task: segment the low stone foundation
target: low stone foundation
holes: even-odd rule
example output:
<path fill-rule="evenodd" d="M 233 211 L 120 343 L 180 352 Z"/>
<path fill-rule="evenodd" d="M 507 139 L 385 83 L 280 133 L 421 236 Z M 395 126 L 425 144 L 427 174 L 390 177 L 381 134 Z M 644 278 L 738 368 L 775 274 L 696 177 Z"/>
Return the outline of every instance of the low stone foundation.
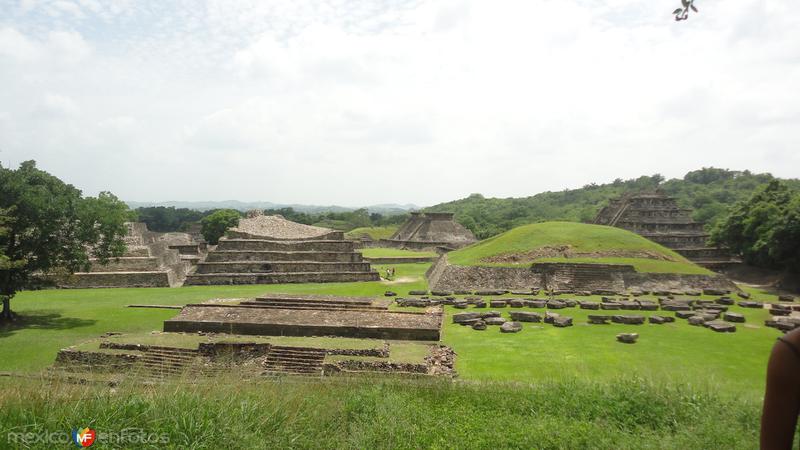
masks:
<path fill-rule="evenodd" d="M 455 266 L 448 263 L 446 255 L 442 255 L 426 274 L 431 290 L 516 290 L 545 289 L 552 292 L 571 291 L 599 292 L 652 291 L 675 291 L 698 290 L 711 288 L 727 291 L 739 291 L 738 287 L 726 277 L 718 274 L 710 275 L 650 273 L 636 272 L 632 266 L 626 265 L 598 264 L 538 263 L 526 267 Z"/>
<path fill-rule="evenodd" d="M 177 317 L 164 322 L 164 332 L 205 332 L 249 335 L 330 336 L 403 340 L 418 340 L 439 341 L 442 318 L 441 314 L 413 313 L 386 311 L 351 311 L 276 309 L 245 305 L 202 305 L 187 305 Z"/>

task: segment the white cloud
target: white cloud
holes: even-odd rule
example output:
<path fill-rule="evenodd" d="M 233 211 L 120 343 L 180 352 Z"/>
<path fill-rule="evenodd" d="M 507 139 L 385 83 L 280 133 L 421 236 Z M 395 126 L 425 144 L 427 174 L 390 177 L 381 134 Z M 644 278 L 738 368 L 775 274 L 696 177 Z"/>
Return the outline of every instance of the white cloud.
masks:
<path fill-rule="evenodd" d="M 373 2 L 210 0 L 204 5 L 83 0 L 24 5 L 0 16 L 0 117 L 4 117 L 0 146 L 18 159 L 31 154 L 43 166 L 92 192 L 109 189 L 129 199 L 260 199 L 284 202 L 359 204 L 395 202 L 427 204 L 481 192 L 486 195 L 515 196 L 659 172 L 671 177 L 707 165 L 772 172 L 782 176 L 798 177 L 800 132 L 795 125 L 800 115 L 800 13 L 790 0 L 702 2 L 700 12 L 681 24 L 672 21 L 670 5 L 632 0 L 441 1 Z M 192 173 L 196 183 L 186 183 L 175 173 Z M 118 173 L 120 161 L 140 169 Z"/>

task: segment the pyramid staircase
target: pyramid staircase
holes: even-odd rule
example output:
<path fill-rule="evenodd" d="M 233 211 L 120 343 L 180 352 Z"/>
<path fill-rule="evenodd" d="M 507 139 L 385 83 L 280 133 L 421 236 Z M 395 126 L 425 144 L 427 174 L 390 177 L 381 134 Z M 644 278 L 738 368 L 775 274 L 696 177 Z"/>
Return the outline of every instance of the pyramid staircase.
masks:
<path fill-rule="evenodd" d="M 195 349 L 186 349 L 171 347 L 149 347 L 144 354 L 139 360 L 141 362 L 143 371 L 142 375 L 152 380 L 156 380 L 185 374 L 192 367 L 198 356 L 198 351 Z"/>
<path fill-rule="evenodd" d="M 312 376 L 323 376 L 322 365 L 326 354 L 325 350 L 312 348 L 276 346 L 272 346 L 263 364 L 264 370 L 261 375 L 268 376 L 295 375 Z"/>
<path fill-rule="evenodd" d="M 242 238 L 222 238 L 216 248 L 210 250 L 205 260 L 198 263 L 186 279 L 185 285 L 225 285 L 248 284 L 303 283 L 377 281 L 381 278 L 355 249 L 355 242 L 344 240 L 343 233 L 332 233 L 323 239 L 291 240 L 281 240 Z"/>

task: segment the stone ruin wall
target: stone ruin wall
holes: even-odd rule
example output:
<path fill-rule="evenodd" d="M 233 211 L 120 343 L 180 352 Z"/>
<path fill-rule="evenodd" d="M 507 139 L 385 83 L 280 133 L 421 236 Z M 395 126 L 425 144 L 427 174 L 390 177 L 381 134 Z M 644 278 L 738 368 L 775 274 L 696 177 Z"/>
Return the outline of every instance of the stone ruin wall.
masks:
<path fill-rule="evenodd" d="M 449 263 L 445 254 L 426 273 L 431 290 L 453 291 L 458 290 L 524 290 L 535 289 L 583 291 L 602 290 L 622 292 L 626 290 L 644 290 L 651 291 L 666 290 L 679 291 L 711 288 L 734 291 L 740 290 L 735 284 L 723 275 L 674 274 L 636 272 L 632 266 L 595 264 L 542 263 L 524 267 L 503 267 L 457 266 Z M 571 265 L 578 266 L 571 270 L 566 267 Z"/>

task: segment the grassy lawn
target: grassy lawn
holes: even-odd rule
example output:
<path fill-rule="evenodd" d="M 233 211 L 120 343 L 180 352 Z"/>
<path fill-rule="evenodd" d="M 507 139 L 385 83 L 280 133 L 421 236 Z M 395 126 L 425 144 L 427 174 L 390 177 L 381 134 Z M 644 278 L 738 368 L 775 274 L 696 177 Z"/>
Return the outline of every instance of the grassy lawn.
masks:
<path fill-rule="evenodd" d="M 661 272 L 707 274 L 712 272 L 691 263 L 673 251 L 631 232 L 618 228 L 569 222 L 547 222 L 517 227 L 507 232 L 448 254 L 448 261 L 453 264 L 465 266 L 473 265 L 496 266 L 526 266 L 535 261 L 592 262 L 631 264 L 640 272 Z M 535 258 L 517 263 L 490 263 L 483 260 L 492 256 L 522 254 L 544 247 L 560 247 L 569 245 L 574 252 L 606 252 L 621 251 L 644 252 L 663 256 L 666 260 L 610 256 L 597 258 Z"/>
<path fill-rule="evenodd" d="M 269 292 L 325 294 L 359 296 L 379 296 L 389 289 L 399 292 L 427 287 L 423 274 L 430 264 L 404 264 L 396 267 L 396 282 L 390 282 L 221 286 L 194 286 L 178 288 L 88 289 L 80 290 L 49 290 L 21 292 L 12 301 L 12 308 L 22 316 L 21 320 L 9 326 L 0 327 L 0 371 L 21 371 L 41 369 L 50 365 L 59 349 L 91 339 L 109 331 L 131 333 L 161 330 L 163 321 L 177 315 L 177 310 L 126 308 L 129 304 L 181 305 L 200 302 L 214 298 L 238 298 L 253 297 Z M 384 266 L 373 266 L 378 270 L 385 271 Z"/>
<path fill-rule="evenodd" d="M 362 227 L 351 230 L 344 235 L 348 239 L 358 239 L 364 235 L 368 235 L 372 240 L 389 239 L 397 230 L 399 226 L 386 226 L 382 227 Z"/>
<path fill-rule="evenodd" d="M 772 346 L 781 332 L 763 325 L 769 314 L 766 310 L 743 309 L 736 306 L 729 310 L 745 314 L 748 323 L 738 324 L 736 333 L 715 333 L 706 328 L 691 326 L 683 319 L 677 319 L 675 323 L 656 325 L 587 324 L 588 314 L 616 315 L 675 315 L 666 311 L 593 311 L 571 308 L 554 311 L 573 318 L 574 327 L 556 328 L 548 324 L 524 323 L 522 332 L 515 334 L 502 334 L 496 326 L 481 332 L 452 323 L 451 314 L 464 311 L 447 307 L 443 341 L 458 353 L 457 370 L 464 379 L 504 381 L 541 382 L 568 379 L 612 380 L 624 376 L 636 376 L 657 383 L 719 389 L 755 398 L 763 394 L 766 363 Z M 633 345 L 619 344 L 614 337 L 621 332 L 639 332 L 639 341 Z M 506 308 L 498 310 L 509 320 L 508 311 L 538 311 L 543 314 L 545 309 Z"/>
<path fill-rule="evenodd" d="M 379 257 L 435 257 L 439 255 L 435 252 L 429 251 L 415 251 L 391 248 L 366 248 L 358 250 L 365 257 L 370 257 L 374 258 Z"/>

